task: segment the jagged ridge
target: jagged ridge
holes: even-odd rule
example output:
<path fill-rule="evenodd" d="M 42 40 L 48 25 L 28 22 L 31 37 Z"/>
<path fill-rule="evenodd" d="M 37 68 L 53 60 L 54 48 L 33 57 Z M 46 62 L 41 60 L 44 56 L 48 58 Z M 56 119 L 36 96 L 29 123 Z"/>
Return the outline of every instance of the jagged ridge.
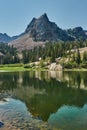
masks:
<path fill-rule="evenodd" d="M 67 39 L 72 40 L 73 40 L 73 38 L 67 34 L 67 32 L 59 28 L 54 22 L 50 22 L 48 18 L 46 13 L 44 14 L 37 19 L 35 18 L 33 18 L 29 25 L 27 27 L 25 31 L 25 33 L 29 33 L 30 35 L 33 39 L 33 40 L 38 41 L 52 41 L 50 42 L 55 41 L 60 41 L 58 40 L 66 41 Z"/>
<path fill-rule="evenodd" d="M 19 38 L 15 40 L 9 43 L 9 44 L 14 46 L 15 47 L 19 50 L 22 51 L 22 50 L 34 48 L 35 46 L 42 45 L 48 41 L 48 42 L 63 41 L 70 41 L 82 39 L 84 40 L 87 39 L 87 31 L 84 31 L 81 27 L 77 27 L 73 29 L 64 30 L 58 27 L 55 23 L 50 21 L 48 18 L 46 13 L 44 14 L 38 18 L 33 18 L 32 20 L 25 30 L 24 33 L 23 33 L 18 37 Z"/>

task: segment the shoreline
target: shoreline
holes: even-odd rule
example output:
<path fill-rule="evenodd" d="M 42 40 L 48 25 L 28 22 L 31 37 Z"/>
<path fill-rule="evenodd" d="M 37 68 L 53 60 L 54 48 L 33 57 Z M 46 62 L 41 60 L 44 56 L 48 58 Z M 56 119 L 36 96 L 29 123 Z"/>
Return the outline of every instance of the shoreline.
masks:
<path fill-rule="evenodd" d="M 0 67 L 0 72 L 15 72 L 28 71 L 57 71 L 55 72 L 62 71 L 80 71 L 78 72 L 82 71 L 80 72 L 84 71 L 83 72 L 85 71 L 86 73 L 87 69 L 82 68 L 78 69 L 77 68 L 69 69 L 56 70 L 52 70 L 43 68 L 31 68 L 17 67 Z"/>
<path fill-rule="evenodd" d="M 72 68 L 74 69 L 65 69 L 62 71 L 80 71 L 78 72 L 83 71 L 87 71 L 87 69 L 82 68 L 78 69 L 76 68 Z"/>
<path fill-rule="evenodd" d="M 57 71 L 55 72 L 62 71 L 80 71 L 78 72 L 83 71 L 87 71 L 87 69 L 83 68 L 71 68 L 73 69 L 63 68 L 61 67 L 59 63 L 59 67 L 58 65 L 56 70 L 56 65 L 53 65 L 55 66 L 51 68 L 51 65 L 55 63 L 53 63 L 51 64 L 48 66 L 40 67 L 42 66 L 36 66 L 38 65 L 32 66 L 30 68 L 29 64 L 10 64 L 0 65 L 0 72 L 14 72 L 27 71 Z"/>

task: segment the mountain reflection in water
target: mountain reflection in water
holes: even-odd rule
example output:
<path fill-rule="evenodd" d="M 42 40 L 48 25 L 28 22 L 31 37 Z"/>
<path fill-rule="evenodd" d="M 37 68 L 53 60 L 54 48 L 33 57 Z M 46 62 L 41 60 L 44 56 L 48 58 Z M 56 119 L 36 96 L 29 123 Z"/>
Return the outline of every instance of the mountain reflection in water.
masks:
<path fill-rule="evenodd" d="M 48 121 L 49 123 L 55 127 L 63 128 L 61 126 L 62 123 L 64 123 L 64 130 L 68 130 L 68 126 L 70 130 L 72 130 L 75 126 L 76 128 L 76 130 L 81 130 L 79 129 L 80 127 L 78 126 L 83 126 L 84 130 L 87 129 L 87 105 L 86 107 L 87 99 L 87 72 L 60 72 L 62 71 L 56 72 L 53 71 L 49 72 L 48 71 L 44 72 L 37 71 L 35 72 L 18 72 L 12 73 L 14 72 L 4 73 L 0 73 L 0 93 L 4 93 L 8 95 L 12 95 L 12 97 L 24 102 L 32 116 L 36 118 L 38 118 L 44 121 Z M 66 123 L 69 122 L 69 121 L 74 123 L 68 124 Z M 83 124 L 82 119 L 86 119 L 85 120 L 84 122 Z M 80 118 L 81 118 L 81 120 L 77 120 Z M 71 127 L 72 125 L 72 129 Z"/>

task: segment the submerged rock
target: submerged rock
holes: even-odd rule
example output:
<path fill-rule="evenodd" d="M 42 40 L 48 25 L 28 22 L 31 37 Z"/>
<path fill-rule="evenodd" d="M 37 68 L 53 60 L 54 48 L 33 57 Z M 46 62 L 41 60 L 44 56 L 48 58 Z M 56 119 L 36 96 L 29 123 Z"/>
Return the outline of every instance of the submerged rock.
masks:
<path fill-rule="evenodd" d="M 0 128 L 4 126 L 4 123 L 2 122 L 0 122 Z"/>

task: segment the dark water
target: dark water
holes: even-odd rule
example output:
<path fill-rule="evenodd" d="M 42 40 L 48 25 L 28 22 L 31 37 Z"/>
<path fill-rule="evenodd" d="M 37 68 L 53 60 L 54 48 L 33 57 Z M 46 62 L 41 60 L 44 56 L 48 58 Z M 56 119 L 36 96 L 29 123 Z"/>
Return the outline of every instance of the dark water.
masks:
<path fill-rule="evenodd" d="M 13 73 L 13 72 L 0 73 L 0 122 L 4 122 L 3 130 L 6 129 L 22 129 L 27 130 L 31 127 L 31 130 L 35 129 L 35 130 L 44 128 L 43 129 L 43 130 L 47 129 L 51 129 L 51 126 L 61 130 L 87 130 L 87 72 L 53 72 L 55 71 L 49 72 L 41 72 L 35 71 L 37 72 L 17 72 Z M 43 122 L 47 122 L 48 123 L 43 123 Z"/>

